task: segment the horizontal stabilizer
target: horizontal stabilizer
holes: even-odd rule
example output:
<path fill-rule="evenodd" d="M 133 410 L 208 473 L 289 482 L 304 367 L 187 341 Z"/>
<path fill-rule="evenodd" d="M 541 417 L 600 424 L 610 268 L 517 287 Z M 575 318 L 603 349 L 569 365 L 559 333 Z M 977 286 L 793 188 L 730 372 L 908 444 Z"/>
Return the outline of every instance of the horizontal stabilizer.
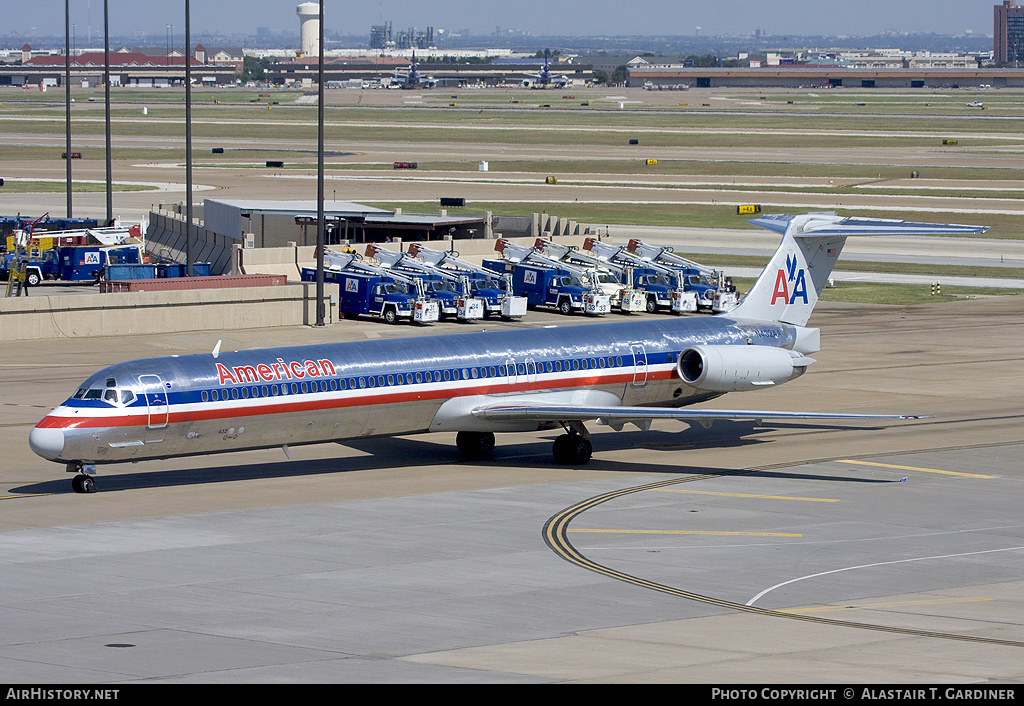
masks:
<path fill-rule="evenodd" d="M 790 233 L 796 237 L 843 236 L 866 235 L 963 235 L 984 233 L 990 228 L 986 226 L 926 223 L 887 219 L 879 219 L 860 217 L 842 217 L 833 212 L 814 212 L 797 216 L 786 214 L 768 214 L 747 222 L 780 233 L 786 233 L 792 222 L 797 226 Z"/>

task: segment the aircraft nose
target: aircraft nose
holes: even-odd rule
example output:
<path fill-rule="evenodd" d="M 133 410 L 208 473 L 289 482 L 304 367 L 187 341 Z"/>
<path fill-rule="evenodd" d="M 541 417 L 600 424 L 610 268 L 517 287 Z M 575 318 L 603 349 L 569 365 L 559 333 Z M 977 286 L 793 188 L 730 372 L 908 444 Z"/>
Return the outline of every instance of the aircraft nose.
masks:
<path fill-rule="evenodd" d="M 29 443 L 32 450 L 38 455 L 48 460 L 54 460 L 59 458 L 64 448 L 65 439 L 63 430 L 58 428 L 46 428 L 37 426 L 32 429 L 29 436 Z"/>

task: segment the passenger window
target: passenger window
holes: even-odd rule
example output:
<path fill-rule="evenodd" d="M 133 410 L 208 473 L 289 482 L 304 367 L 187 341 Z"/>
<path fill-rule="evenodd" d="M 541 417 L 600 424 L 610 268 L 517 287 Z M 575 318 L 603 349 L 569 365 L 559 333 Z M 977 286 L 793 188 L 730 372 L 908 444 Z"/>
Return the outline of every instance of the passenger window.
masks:
<path fill-rule="evenodd" d="M 239 391 L 236 387 L 231 390 L 231 395 L 232 399 L 238 399 L 239 397 Z"/>
<path fill-rule="evenodd" d="M 209 400 L 209 394 L 206 390 L 202 391 L 201 396 L 202 402 L 208 402 Z"/>
<path fill-rule="evenodd" d="M 306 393 L 308 392 L 308 388 L 307 383 L 303 382 L 301 385 L 301 392 L 305 394 Z"/>

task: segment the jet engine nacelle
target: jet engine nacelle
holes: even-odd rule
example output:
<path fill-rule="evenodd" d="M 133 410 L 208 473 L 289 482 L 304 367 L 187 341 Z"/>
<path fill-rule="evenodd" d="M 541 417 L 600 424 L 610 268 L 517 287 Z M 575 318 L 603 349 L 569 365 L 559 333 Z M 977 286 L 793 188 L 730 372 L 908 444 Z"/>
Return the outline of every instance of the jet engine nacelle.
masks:
<path fill-rule="evenodd" d="M 800 376 L 814 360 L 786 349 L 762 346 L 740 345 L 698 345 L 683 350 L 677 360 L 676 372 L 682 380 L 695 389 L 712 392 L 726 392 L 752 390 L 780 384 Z"/>

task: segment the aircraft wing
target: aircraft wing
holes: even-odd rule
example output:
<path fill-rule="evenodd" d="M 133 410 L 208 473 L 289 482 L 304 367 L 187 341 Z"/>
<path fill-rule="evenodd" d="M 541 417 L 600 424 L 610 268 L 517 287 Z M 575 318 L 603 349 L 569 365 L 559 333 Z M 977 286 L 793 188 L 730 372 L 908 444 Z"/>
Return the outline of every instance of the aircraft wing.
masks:
<path fill-rule="evenodd" d="M 658 419 L 671 419 L 704 422 L 720 419 L 740 420 L 787 419 L 908 419 L 930 418 L 928 415 L 893 415 L 838 413 L 735 410 L 645 407 L 553 405 L 506 404 L 482 407 L 472 410 L 472 416 L 492 421 L 514 421 L 559 422 L 594 420 L 618 429 L 626 422 L 636 423 Z"/>

